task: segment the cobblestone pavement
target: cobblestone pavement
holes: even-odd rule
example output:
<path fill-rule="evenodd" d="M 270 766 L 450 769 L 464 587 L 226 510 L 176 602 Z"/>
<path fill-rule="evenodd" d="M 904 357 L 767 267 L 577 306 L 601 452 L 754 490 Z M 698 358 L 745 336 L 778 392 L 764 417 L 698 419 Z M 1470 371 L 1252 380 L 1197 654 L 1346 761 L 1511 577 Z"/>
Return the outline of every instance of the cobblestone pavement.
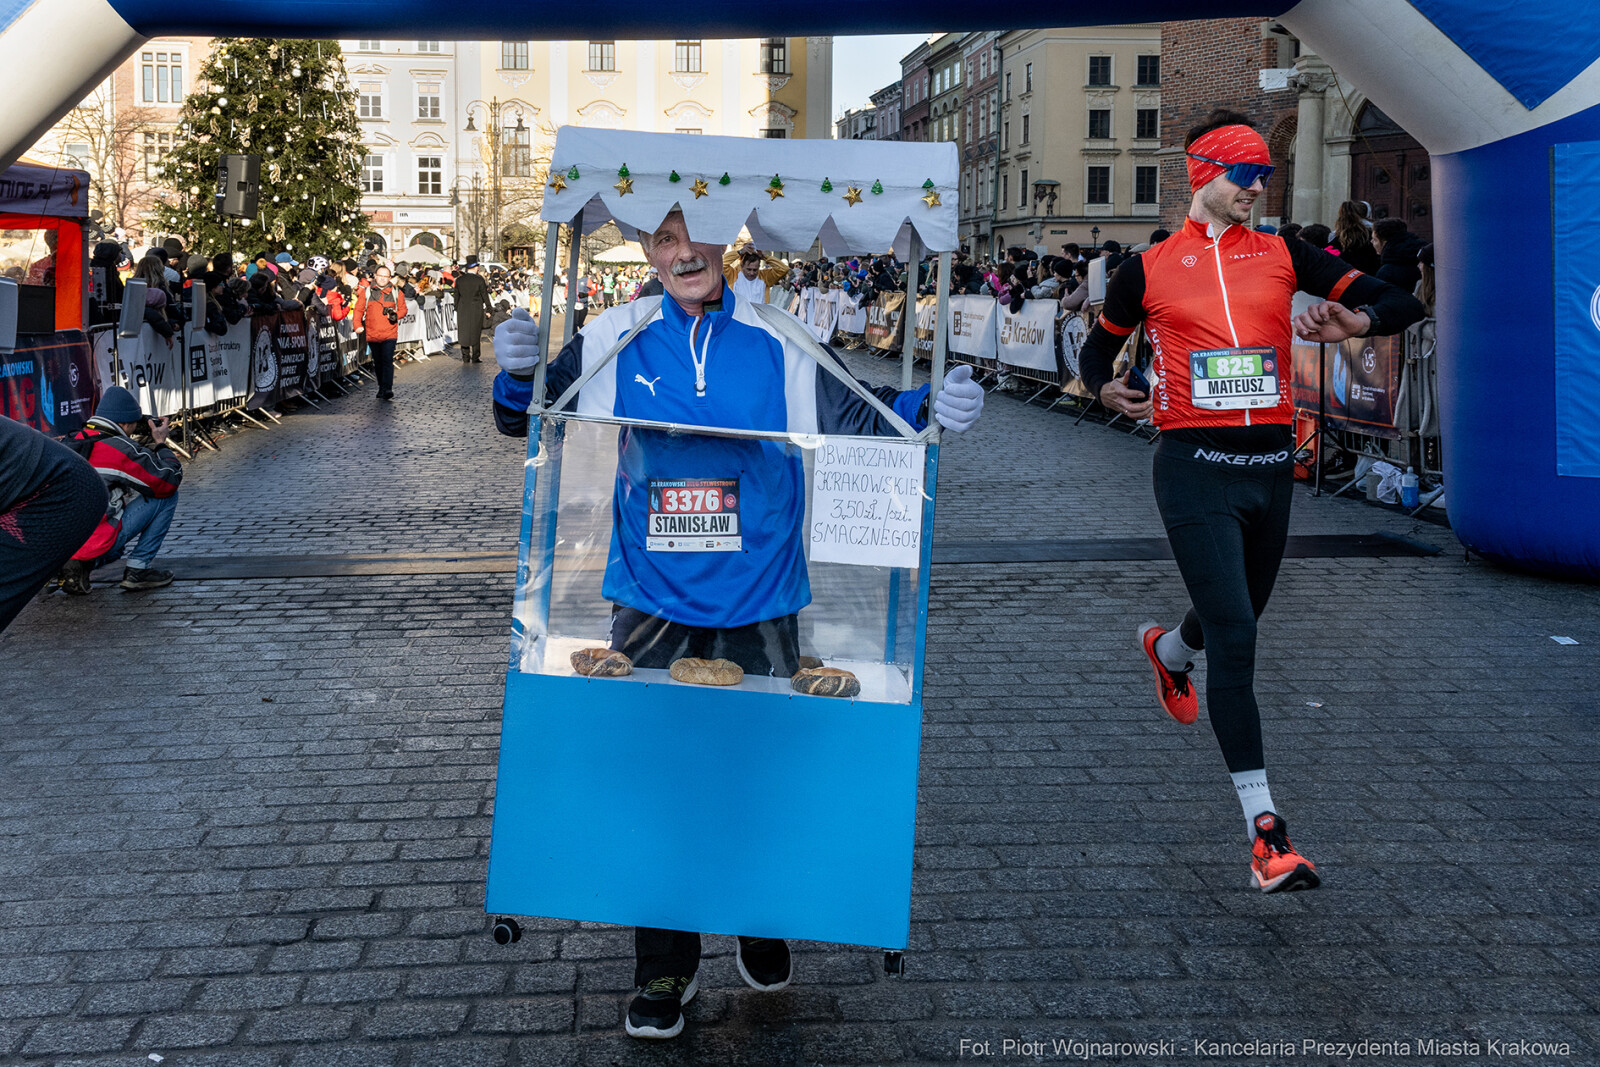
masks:
<path fill-rule="evenodd" d="M 188 581 L 144 595 L 99 587 L 89 599 L 47 598 L 29 607 L 0 643 L 0 1063 L 187 1067 L 938 1062 L 959 1059 L 1149 1063 L 1600 1063 L 1596 699 L 1600 589 L 1508 574 L 1464 558 L 1447 531 L 1358 503 L 1299 496 L 1295 532 L 1398 532 L 1445 548 L 1438 557 L 1288 560 L 1263 628 L 1259 677 L 1273 790 L 1299 845 L 1325 872 L 1318 892 L 1266 898 L 1247 890 L 1245 831 L 1209 730 L 1174 726 L 1154 707 L 1132 629 L 1145 617 L 1173 620 L 1184 605 L 1175 569 L 1167 562 L 939 566 L 934 579 L 911 943 L 903 979 L 884 978 L 876 950 L 802 943 L 793 988 L 763 997 L 739 983 L 727 938 L 712 938 L 685 1036 L 662 1044 L 629 1041 L 617 1026 L 631 976 L 631 938 L 616 928 L 538 920 L 508 949 L 489 940 L 482 902 L 510 599 L 510 576 L 463 574 Z M 359 394 L 236 438 L 191 466 L 169 551 L 175 556 L 511 550 L 515 536 L 522 444 L 497 438 L 486 413 L 490 369 L 437 360 L 401 369 L 392 409 Z M 977 431 L 945 450 L 939 534 L 948 539 L 1116 538 L 1160 533 L 1149 498 L 1149 448 L 1109 430 L 993 396 Z M 1464 1058 L 1425 1050 L 1426 1040 L 1502 1041 Z M 1203 1045 L 1248 1039 L 1294 1043 L 1294 1056 Z M 1406 1050 L 1305 1048 L 1300 1042 L 1408 1041 Z M 1120 1054 L 1053 1042 L 1140 1042 Z"/>

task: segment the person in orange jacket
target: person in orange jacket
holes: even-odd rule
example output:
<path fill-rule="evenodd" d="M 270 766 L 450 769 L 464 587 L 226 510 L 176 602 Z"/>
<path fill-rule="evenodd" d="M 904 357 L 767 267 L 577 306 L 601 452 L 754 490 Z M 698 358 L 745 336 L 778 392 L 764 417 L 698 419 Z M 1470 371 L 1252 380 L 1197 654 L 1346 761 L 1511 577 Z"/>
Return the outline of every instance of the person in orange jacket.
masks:
<path fill-rule="evenodd" d="M 391 268 L 379 264 L 371 281 L 362 283 L 356 290 L 354 312 L 354 330 L 358 337 L 363 337 L 371 355 L 378 379 L 378 399 L 388 401 L 393 400 L 394 355 L 398 332 L 398 321 L 409 313 L 404 294 L 393 282 Z"/>

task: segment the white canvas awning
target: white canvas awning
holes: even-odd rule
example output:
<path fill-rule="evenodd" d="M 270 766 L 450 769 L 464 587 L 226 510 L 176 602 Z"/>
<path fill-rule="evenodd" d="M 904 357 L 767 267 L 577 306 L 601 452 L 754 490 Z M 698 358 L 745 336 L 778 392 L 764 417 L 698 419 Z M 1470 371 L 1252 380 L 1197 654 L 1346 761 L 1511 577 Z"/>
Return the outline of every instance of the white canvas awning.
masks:
<path fill-rule="evenodd" d="M 958 158 L 955 144 L 829 140 L 798 140 L 647 133 L 565 126 L 558 131 L 540 218 L 547 222 L 570 223 L 582 209 L 585 233 L 614 220 L 629 241 L 641 230 L 651 233 L 675 206 L 682 208 L 692 240 L 729 245 L 745 226 L 758 247 L 769 250 L 805 250 L 819 237 L 828 256 L 884 252 L 894 246 L 903 258 L 913 229 L 927 252 L 954 251 L 958 246 Z"/>
<path fill-rule="evenodd" d="M 593 257 L 592 262 L 602 264 L 642 264 L 648 262 L 641 248 L 637 243 L 630 241 L 600 253 Z"/>

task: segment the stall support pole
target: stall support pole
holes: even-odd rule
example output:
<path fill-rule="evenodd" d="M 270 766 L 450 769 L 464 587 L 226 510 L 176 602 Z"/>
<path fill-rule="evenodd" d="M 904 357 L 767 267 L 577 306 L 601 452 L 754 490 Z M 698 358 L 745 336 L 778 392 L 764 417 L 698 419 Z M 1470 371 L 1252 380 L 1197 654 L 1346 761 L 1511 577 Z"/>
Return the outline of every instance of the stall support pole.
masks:
<path fill-rule="evenodd" d="M 905 302 L 902 313 L 902 324 L 904 331 L 901 390 L 910 391 L 914 384 L 914 358 L 916 338 L 916 313 L 918 270 L 922 251 L 919 237 L 913 228 L 909 238 L 909 243 Z"/>
<path fill-rule="evenodd" d="M 558 222 L 547 223 L 541 296 L 538 321 L 538 333 L 541 355 L 536 367 L 533 383 L 532 401 L 534 406 L 543 408 L 545 401 L 546 368 L 550 358 L 549 346 L 553 297 L 554 291 L 560 226 Z"/>
<path fill-rule="evenodd" d="M 583 219 L 583 214 L 581 210 L 569 225 L 569 250 L 567 276 L 568 286 L 562 348 L 570 341 L 575 331 L 575 320 L 574 309 L 577 287 L 577 273 L 579 261 Z"/>
<path fill-rule="evenodd" d="M 932 430 L 932 440 L 935 444 L 940 441 L 942 429 L 933 414 L 935 401 L 942 386 L 945 371 L 948 339 L 949 287 L 945 280 L 950 277 L 952 252 L 939 252 L 938 266 L 939 278 L 936 300 L 930 374 L 929 413 L 929 425 Z"/>

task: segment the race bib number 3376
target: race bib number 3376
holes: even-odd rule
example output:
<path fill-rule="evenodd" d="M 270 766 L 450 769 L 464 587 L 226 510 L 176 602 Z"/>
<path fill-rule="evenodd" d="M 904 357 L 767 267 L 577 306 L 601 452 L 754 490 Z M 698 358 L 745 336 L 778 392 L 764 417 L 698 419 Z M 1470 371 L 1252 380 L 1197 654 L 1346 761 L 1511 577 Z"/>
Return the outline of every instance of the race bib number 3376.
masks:
<path fill-rule="evenodd" d="M 702 552 L 707 551 L 742 551 L 739 480 L 733 479 L 649 479 L 646 549 L 650 551 Z"/>

